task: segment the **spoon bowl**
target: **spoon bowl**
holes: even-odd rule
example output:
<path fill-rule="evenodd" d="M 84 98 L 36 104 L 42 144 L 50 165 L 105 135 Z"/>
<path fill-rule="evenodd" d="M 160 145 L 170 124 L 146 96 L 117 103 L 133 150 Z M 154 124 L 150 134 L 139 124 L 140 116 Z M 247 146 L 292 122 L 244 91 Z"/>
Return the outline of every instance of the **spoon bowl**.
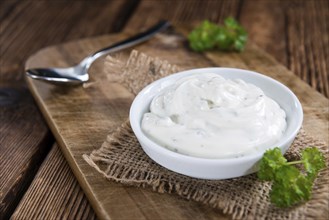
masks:
<path fill-rule="evenodd" d="M 64 84 L 70 84 L 75 85 L 83 83 L 88 81 L 89 79 L 89 75 L 85 69 L 80 64 L 75 66 L 67 68 L 45 68 L 29 69 L 25 72 L 30 78 L 46 81 L 51 83 Z"/>

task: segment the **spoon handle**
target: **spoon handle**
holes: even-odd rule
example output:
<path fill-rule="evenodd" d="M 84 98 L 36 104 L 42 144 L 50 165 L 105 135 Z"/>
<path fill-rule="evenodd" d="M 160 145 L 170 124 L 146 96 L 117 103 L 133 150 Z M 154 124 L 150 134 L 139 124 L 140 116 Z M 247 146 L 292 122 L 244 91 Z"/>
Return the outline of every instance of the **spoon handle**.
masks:
<path fill-rule="evenodd" d="M 102 56 L 111 52 L 114 52 L 128 48 L 138 44 L 146 41 L 152 37 L 158 32 L 167 28 L 171 25 L 168 21 L 163 20 L 158 23 L 147 30 L 131 37 L 125 40 L 118 42 L 107 47 L 99 50 L 94 53 L 88 57 L 86 61 L 87 65 L 86 64 L 87 68 L 88 68 L 90 64 L 98 58 Z"/>

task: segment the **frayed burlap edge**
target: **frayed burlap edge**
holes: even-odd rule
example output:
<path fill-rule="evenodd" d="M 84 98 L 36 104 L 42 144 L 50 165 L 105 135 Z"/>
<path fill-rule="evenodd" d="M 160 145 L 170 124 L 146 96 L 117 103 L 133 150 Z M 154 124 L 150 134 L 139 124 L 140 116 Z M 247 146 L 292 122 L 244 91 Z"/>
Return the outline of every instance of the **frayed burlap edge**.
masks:
<path fill-rule="evenodd" d="M 146 156 L 139 145 L 130 127 L 129 121 L 127 121 L 115 132 L 109 135 L 103 144 L 100 149 L 94 151 L 89 155 L 82 155 L 88 164 L 93 167 L 107 179 L 129 185 L 140 187 L 150 187 L 155 191 L 162 193 L 174 193 L 186 199 L 193 200 L 209 205 L 215 208 L 220 208 L 225 214 L 229 214 L 235 219 L 302 219 L 315 218 L 319 216 L 319 209 L 329 213 L 328 207 L 329 195 L 328 178 L 329 174 L 328 167 L 323 171 L 320 174 L 314 185 L 313 196 L 311 200 L 305 204 L 289 209 L 278 209 L 269 203 L 268 194 L 270 187 L 270 183 L 258 181 L 255 175 L 228 180 L 216 181 L 201 180 L 184 176 L 170 171 L 156 164 Z M 117 59 L 108 55 L 104 64 L 106 75 L 109 81 L 119 82 L 135 95 L 145 86 L 155 80 L 178 71 L 178 67 L 170 64 L 157 58 L 153 58 L 137 51 L 132 51 L 128 59 Z M 300 150 L 308 144 L 316 146 L 326 155 L 326 162 L 328 165 L 328 147 L 323 143 L 308 137 L 303 131 L 298 134 L 293 146 L 300 146 L 290 148 L 287 157 L 291 159 L 295 159 L 300 157 Z M 134 150 L 139 152 L 139 159 L 134 151 L 127 162 L 127 155 L 122 155 L 122 152 L 129 152 L 129 150 Z M 254 189 L 244 196 L 239 196 L 246 186 Z M 139 162 L 153 166 L 137 166 L 132 165 L 132 161 L 138 164 Z M 218 192 L 226 193 L 229 198 L 232 194 L 237 196 L 228 199 Z M 240 185 L 239 181 L 246 182 Z M 253 201 L 249 201 L 251 197 Z"/>
<path fill-rule="evenodd" d="M 133 50 L 127 60 L 119 60 L 111 56 L 107 56 L 104 63 L 104 71 L 108 79 L 114 82 L 117 82 L 125 86 L 132 94 L 137 95 L 139 91 L 143 89 L 145 86 L 158 79 L 169 75 L 176 72 L 181 70 L 175 65 L 170 64 L 169 62 L 148 56 L 145 54 L 135 50 Z"/>

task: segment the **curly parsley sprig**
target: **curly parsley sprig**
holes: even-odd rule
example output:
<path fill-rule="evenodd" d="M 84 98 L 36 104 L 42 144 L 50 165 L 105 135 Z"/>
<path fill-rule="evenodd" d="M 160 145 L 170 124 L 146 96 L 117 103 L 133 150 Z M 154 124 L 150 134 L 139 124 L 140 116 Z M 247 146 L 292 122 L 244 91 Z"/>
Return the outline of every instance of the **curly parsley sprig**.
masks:
<path fill-rule="evenodd" d="M 191 49 L 198 52 L 217 48 L 217 49 L 225 51 L 243 51 L 247 40 L 247 33 L 245 29 L 232 17 L 225 18 L 224 25 L 220 26 L 210 21 L 206 20 L 200 25 L 193 30 L 188 36 L 189 44 Z"/>
<path fill-rule="evenodd" d="M 264 153 L 263 157 L 259 165 L 258 177 L 259 179 L 273 182 L 270 194 L 271 202 L 280 207 L 289 207 L 296 204 L 310 199 L 313 183 L 319 171 L 326 166 L 324 156 L 316 147 L 307 148 L 302 151 L 302 156 L 301 160 L 288 162 L 282 155 L 280 148 L 276 147 L 276 148 L 268 150 Z M 305 169 L 302 173 L 294 164 L 303 164 Z"/>

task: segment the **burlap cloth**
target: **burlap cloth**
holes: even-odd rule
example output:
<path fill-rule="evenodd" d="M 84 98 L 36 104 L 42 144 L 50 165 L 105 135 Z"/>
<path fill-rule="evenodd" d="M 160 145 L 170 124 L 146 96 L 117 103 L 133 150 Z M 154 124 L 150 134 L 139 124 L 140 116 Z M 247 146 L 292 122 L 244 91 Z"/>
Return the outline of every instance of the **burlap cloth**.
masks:
<path fill-rule="evenodd" d="M 271 187 L 270 183 L 257 180 L 256 174 L 247 175 L 243 177 L 225 180 L 203 180 L 189 177 L 175 173 L 166 169 L 152 161 L 143 151 L 130 127 L 128 118 L 116 131 L 109 134 L 106 140 L 99 149 L 94 151 L 89 155 L 83 155 L 85 160 L 108 180 L 113 180 L 121 183 L 138 187 L 145 187 L 150 188 L 160 193 L 171 193 L 176 194 L 188 200 L 194 200 L 212 207 L 221 209 L 224 213 L 229 214 L 235 219 L 307 219 L 311 218 L 318 219 L 319 215 L 324 216 L 323 213 L 329 213 L 329 188 L 328 184 L 329 171 L 328 166 L 320 173 L 314 184 L 312 198 L 308 202 L 292 208 L 277 208 L 269 202 L 269 191 Z M 153 58 L 133 50 L 128 59 L 119 59 L 107 56 L 104 69 L 108 78 L 119 82 L 122 84 L 135 95 L 145 86 L 154 80 L 178 71 L 179 68 L 157 58 Z M 290 160 L 300 158 L 300 153 L 303 148 L 310 146 L 315 146 L 325 153 L 326 160 L 326 164 L 329 165 L 328 147 L 323 142 L 316 140 L 309 136 L 303 131 L 300 131 L 295 141 L 285 156 Z"/>

